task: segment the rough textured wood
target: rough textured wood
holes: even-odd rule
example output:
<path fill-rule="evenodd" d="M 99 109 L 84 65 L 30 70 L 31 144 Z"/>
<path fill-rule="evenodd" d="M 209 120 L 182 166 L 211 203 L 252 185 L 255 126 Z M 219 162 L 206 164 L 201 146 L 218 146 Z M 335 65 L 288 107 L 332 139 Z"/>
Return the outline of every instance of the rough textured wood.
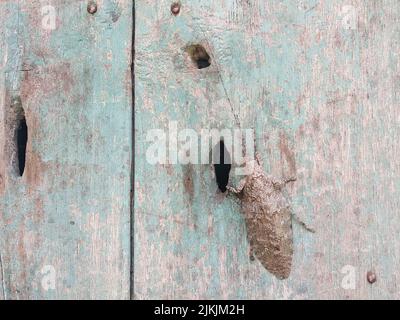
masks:
<path fill-rule="evenodd" d="M 50 1 L 56 11 L 56 30 L 47 30 L 42 27 L 42 7 L 49 3 L 42 1 L 0 1 L 1 28 L 0 64 L 1 68 L 0 143 L 0 230 L 1 283 L 0 298 L 13 299 L 130 298 L 130 220 L 131 122 L 131 65 L 132 1 L 122 0 L 98 1 L 98 12 L 91 16 L 87 11 L 87 1 L 61 1 Z M 29 134 L 26 167 L 23 177 L 19 177 L 16 168 L 14 138 L 11 129 L 15 124 L 12 116 L 14 101 L 19 101 L 25 111 Z M 50 275 L 52 269 L 55 273 L 55 289 L 42 284 Z"/>
<path fill-rule="evenodd" d="M 54 0 L 57 16 L 55 30 L 43 30 L 41 10 L 46 1 L 4 0 L 0 3 L 0 265 L 0 299 L 79 298 L 129 298 L 132 279 L 135 298 L 399 298 L 400 232 L 400 120 L 398 111 L 400 102 L 400 3 L 396 0 L 340 1 L 184 0 L 179 15 L 170 14 L 171 1 L 136 0 L 135 137 L 134 259 L 130 267 L 130 192 L 132 87 L 130 69 L 131 56 L 132 0 L 99 0 L 97 13 L 87 14 L 87 1 Z M 250 262 L 243 218 L 237 201 L 218 194 L 212 165 L 151 165 L 146 161 L 147 133 L 152 128 L 167 129 L 171 121 L 177 121 L 180 129 L 231 128 L 236 125 L 235 113 L 244 128 L 254 128 L 266 172 L 278 177 L 297 175 L 298 180 L 288 191 L 295 212 L 317 231 L 311 235 L 294 222 L 294 257 L 290 279 L 278 281 L 257 262 Z M 17 173 L 13 132 L 20 107 L 24 109 L 29 129 L 27 166 L 22 179 Z M 187 47 L 192 44 L 203 44 L 211 58 L 211 67 L 199 71 L 188 55 Z M 42 282 L 50 270 L 54 267 L 56 289 L 45 290 Z M 354 270 L 354 289 L 344 282 L 350 271 Z M 378 280 L 372 286 L 366 278 L 368 271 L 374 271 Z M 238 177 L 232 177 L 232 184 L 236 185 Z M 135 271 L 130 279 L 129 267 Z"/>
<path fill-rule="evenodd" d="M 134 277 L 135 297 L 143 298 L 400 298 L 398 289 L 400 260 L 399 234 L 400 180 L 400 128 L 399 124 L 400 60 L 400 4 L 397 0 L 381 1 L 292 1 L 228 0 L 183 1 L 180 13 L 177 17 L 170 13 L 170 1 L 143 0 L 136 2 L 136 108 Z M 296 174 L 298 179 L 289 190 L 294 211 L 317 231 L 311 235 L 294 223 L 294 259 L 290 279 L 283 281 L 277 280 L 258 263 L 249 262 L 244 223 L 238 203 L 217 194 L 212 168 L 206 165 L 179 165 L 153 166 L 146 162 L 146 134 L 150 128 L 167 129 L 169 121 L 177 120 L 179 128 L 231 128 L 235 124 L 230 102 L 245 128 L 256 128 L 258 148 L 261 152 L 265 171 L 279 177 Z M 203 44 L 213 58 L 210 68 L 197 70 L 184 49 L 193 42 Z M 355 289 L 347 289 L 343 283 L 347 270 L 354 270 Z M 367 282 L 366 275 L 370 269 L 376 272 L 377 282 L 372 285 Z"/>

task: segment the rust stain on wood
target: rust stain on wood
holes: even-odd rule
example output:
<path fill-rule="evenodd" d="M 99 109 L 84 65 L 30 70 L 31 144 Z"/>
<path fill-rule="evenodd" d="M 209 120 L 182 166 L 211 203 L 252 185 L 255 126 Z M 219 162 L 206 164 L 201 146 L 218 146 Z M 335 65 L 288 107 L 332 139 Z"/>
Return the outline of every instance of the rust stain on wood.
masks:
<path fill-rule="evenodd" d="M 296 174 L 296 164 L 295 153 L 290 149 L 287 136 L 285 133 L 281 132 L 280 131 L 280 135 L 279 148 L 281 152 L 281 157 L 282 161 L 286 161 L 289 167 L 289 172 L 287 176 L 288 177 L 294 177 Z M 283 163 L 282 168 L 283 169 L 284 168 L 284 164 Z"/>
<path fill-rule="evenodd" d="M 30 102 L 33 106 L 37 102 L 40 106 L 40 101 L 35 101 L 35 99 L 49 97 L 54 97 L 54 95 L 59 94 L 68 95 L 74 87 L 75 82 L 71 63 L 66 62 L 64 63 L 60 63 L 44 67 L 38 67 L 24 73 L 21 85 L 21 97 L 23 101 Z M 86 82 L 80 85 L 86 86 Z M 46 87 L 46 91 L 42 89 Z"/>
<path fill-rule="evenodd" d="M 26 170 L 24 175 L 28 184 L 30 192 L 36 192 L 41 184 L 46 172 L 45 172 L 48 167 L 48 165 L 43 162 L 38 154 L 28 149 L 27 157 Z"/>
<path fill-rule="evenodd" d="M 191 203 L 193 202 L 194 192 L 193 173 L 193 166 L 191 165 L 186 165 L 184 168 L 183 182 L 184 184 L 185 191 L 187 194 L 189 198 L 189 203 Z"/>

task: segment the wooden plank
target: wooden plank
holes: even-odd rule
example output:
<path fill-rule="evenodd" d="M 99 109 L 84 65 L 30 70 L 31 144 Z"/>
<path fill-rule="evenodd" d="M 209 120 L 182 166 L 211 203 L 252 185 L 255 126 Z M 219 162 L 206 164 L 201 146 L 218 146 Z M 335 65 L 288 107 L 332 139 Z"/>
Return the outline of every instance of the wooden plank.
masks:
<path fill-rule="evenodd" d="M 400 226 L 400 165 L 398 156 L 400 152 L 399 99 L 400 5 L 398 1 L 339 1 L 185 0 L 177 17 L 170 12 L 171 1 L 142 0 L 136 2 L 136 32 L 135 93 L 136 113 L 134 257 L 134 285 L 136 298 L 272 298 L 276 299 L 325 298 L 398 298 L 399 244 L 397 240 Z M 290 279 L 283 281 L 277 280 L 257 262 L 249 262 L 244 223 L 238 204 L 234 199 L 217 194 L 213 171 L 211 165 L 151 165 L 146 160 L 146 152 L 150 144 L 145 138 L 151 128 L 167 131 L 170 123 L 177 120 L 178 129 L 235 128 L 231 105 L 244 128 L 256 128 L 257 146 L 261 153 L 266 171 L 278 177 L 296 174 L 299 180 L 288 189 L 294 212 L 316 230 L 315 234 L 308 233 L 294 223 L 294 260 Z M 188 56 L 187 45 L 201 43 L 209 52 L 212 59 L 210 68 L 198 70 Z M 366 278 L 367 271 L 376 272 L 377 282 L 371 285 Z"/>
<path fill-rule="evenodd" d="M 1 129 L 0 140 L 1 151 L 0 168 L 0 213 L 1 233 L 0 242 L 2 287 L 0 298 L 11 299 L 89 299 L 130 298 L 130 194 L 132 105 L 131 98 L 131 61 L 132 1 L 124 0 L 98 1 L 98 8 L 96 14 L 88 14 L 86 1 L 0 1 L 0 15 L 2 19 L 0 62 L 3 84 L 1 93 L 0 120 Z M 28 130 L 27 154 L 25 171 L 22 177 L 18 174 L 14 130 L 16 123 L 15 111 L 22 108 L 25 113 Z M 53 9 L 55 14 L 55 29 L 51 27 Z"/>

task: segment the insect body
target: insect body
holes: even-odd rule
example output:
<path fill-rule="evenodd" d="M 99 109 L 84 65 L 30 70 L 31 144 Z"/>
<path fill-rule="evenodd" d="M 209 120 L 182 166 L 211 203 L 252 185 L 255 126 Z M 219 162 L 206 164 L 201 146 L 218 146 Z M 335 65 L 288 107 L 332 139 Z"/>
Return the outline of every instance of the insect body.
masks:
<path fill-rule="evenodd" d="M 254 255 L 266 269 L 280 279 L 285 279 L 289 277 L 291 270 L 293 250 L 292 215 L 289 203 L 282 192 L 282 188 L 290 181 L 294 181 L 294 178 L 286 180 L 279 180 L 266 175 L 263 170 L 259 156 L 257 154 L 256 159 L 247 164 L 253 167 L 253 172 L 242 180 L 237 189 L 228 186 L 228 190 L 236 194 L 240 198 L 245 219 L 248 239 L 250 246 L 250 256 Z"/>

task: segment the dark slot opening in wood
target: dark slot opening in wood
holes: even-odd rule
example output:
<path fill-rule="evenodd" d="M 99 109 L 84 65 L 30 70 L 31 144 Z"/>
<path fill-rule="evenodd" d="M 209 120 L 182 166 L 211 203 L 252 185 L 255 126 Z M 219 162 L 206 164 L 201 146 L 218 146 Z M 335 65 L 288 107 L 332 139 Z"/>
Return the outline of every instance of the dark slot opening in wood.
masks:
<path fill-rule="evenodd" d="M 229 152 L 226 148 L 223 140 L 221 140 L 214 150 L 216 156 L 214 159 L 214 168 L 215 172 L 216 180 L 218 187 L 221 192 L 226 192 L 229 180 L 229 176 L 231 168 L 231 164 Z"/>
<path fill-rule="evenodd" d="M 211 64 L 211 59 L 205 48 L 201 45 L 197 44 L 195 45 L 191 45 L 187 47 L 187 51 L 189 54 L 192 60 L 196 65 L 198 69 L 208 68 Z"/>
<path fill-rule="evenodd" d="M 17 145 L 18 159 L 18 163 L 19 175 L 22 176 L 25 170 L 26 154 L 26 150 L 28 139 L 28 128 L 26 122 L 25 116 L 23 115 L 19 122 L 17 130 Z"/>

